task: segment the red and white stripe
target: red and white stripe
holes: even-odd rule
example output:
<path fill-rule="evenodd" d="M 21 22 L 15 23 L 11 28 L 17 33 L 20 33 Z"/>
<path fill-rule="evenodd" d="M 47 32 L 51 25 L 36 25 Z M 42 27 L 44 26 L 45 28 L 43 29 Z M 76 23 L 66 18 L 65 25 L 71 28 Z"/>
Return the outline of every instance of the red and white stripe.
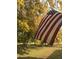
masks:
<path fill-rule="evenodd" d="M 47 44 L 52 45 L 53 44 L 55 39 L 58 32 L 61 27 L 62 23 L 62 14 L 58 12 L 54 12 L 54 10 L 52 10 L 52 14 L 50 10 L 50 14 L 49 12 L 42 20 L 36 33 L 35 38 L 35 39 L 42 40 L 43 43 L 49 43 Z"/>

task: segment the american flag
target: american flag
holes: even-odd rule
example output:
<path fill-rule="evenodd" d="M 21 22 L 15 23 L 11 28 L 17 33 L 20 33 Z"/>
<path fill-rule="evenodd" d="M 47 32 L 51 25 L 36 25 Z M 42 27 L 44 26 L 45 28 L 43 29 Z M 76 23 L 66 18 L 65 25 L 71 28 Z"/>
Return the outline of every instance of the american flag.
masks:
<path fill-rule="evenodd" d="M 40 23 L 35 36 L 34 38 L 42 41 L 42 43 L 47 43 L 49 45 L 53 45 L 54 42 L 57 34 L 62 25 L 62 13 L 59 12 L 53 9 L 47 13 Z"/>

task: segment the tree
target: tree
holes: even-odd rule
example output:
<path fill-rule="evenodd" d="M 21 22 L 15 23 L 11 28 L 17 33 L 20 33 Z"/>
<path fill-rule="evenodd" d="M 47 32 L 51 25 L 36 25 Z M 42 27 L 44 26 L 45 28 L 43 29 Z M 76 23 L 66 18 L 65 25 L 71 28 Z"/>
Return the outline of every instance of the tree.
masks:
<path fill-rule="evenodd" d="M 49 3 L 51 8 L 52 6 L 54 8 L 55 5 L 54 0 L 47 0 Z"/>
<path fill-rule="evenodd" d="M 48 9 L 47 10 L 48 6 L 47 3 L 41 3 L 40 0 L 18 0 L 17 7 L 18 7 L 17 10 L 18 11 L 17 14 L 17 38 L 18 36 L 17 41 L 20 43 L 26 43 L 30 40 L 33 40 L 34 35 L 42 18 L 42 16 L 46 14 Z"/>

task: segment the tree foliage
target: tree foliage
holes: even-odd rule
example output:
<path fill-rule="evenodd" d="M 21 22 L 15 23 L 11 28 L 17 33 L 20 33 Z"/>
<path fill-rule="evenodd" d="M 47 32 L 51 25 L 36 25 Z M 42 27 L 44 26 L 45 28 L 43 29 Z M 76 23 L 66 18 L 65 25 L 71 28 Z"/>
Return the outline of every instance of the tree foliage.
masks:
<path fill-rule="evenodd" d="M 18 33 L 17 34 L 18 40 L 16 41 L 20 42 L 25 43 L 31 39 L 33 40 L 34 34 L 36 31 L 41 20 L 43 15 L 47 13 L 47 7 L 48 9 L 47 3 L 44 4 L 39 1 L 41 0 L 18 0 L 17 7 L 18 5 L 17 12 L 17 29 Z"/>

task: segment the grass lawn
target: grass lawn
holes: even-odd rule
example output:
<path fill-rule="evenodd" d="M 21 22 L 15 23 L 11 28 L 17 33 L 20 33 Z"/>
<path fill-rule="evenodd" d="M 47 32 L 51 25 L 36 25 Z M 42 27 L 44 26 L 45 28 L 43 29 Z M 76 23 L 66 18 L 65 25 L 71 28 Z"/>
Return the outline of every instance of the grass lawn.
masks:
<path fill-rule="evenodd" d="M 18 59 L 62 59 L 62 52 L 61 48 L 55 47 L 37 47 L 35 48 L 30 48 L 28 49 L 29 53 L 28 54 L 20 55 L 19 54 L 17 55 Z"/>

